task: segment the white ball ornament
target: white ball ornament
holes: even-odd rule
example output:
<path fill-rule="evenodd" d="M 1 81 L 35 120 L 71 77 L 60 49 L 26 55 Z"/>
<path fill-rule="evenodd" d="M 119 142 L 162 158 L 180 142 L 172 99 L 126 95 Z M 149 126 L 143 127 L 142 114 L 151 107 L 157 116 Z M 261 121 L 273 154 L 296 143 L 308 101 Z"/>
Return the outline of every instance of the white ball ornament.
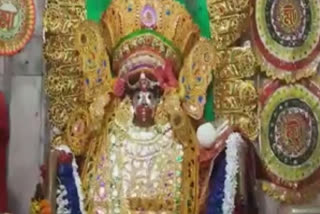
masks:
<path fill-rule="evenodd" d="M 217 131 L 213 125 L 212 123 L 208 122 L 209 123 L 202 124 L 202 125 L 198 127 L 197 132 L 197 136 L 199 143 L 201 147 L 208 148 L 212 147 L 217 137 Z"/>

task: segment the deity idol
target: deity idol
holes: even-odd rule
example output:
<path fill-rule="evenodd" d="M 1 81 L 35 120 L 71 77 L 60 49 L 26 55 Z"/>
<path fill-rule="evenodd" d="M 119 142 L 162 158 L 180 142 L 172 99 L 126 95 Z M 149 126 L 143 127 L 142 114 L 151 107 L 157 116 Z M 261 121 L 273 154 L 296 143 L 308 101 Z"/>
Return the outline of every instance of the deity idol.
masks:
<path fill-rule="evenodd" d="M 50 99 L 49 116 L 54 127 L 51 158 L 49 166 L 49 176 L 45 176 L 44 183 L 49 190 L 47 194 L 51 204 L 45 204 L 41 212 L 74 213 L 121 214 L 171 213 L 188 214 L 205 213 L 213 203 L 207 203 L 207 197 L 213 194 L 211 181 L 213 165 L 211 161 L 223 151 L 228 141 L 236 142 L 226 157 L 234 154 L 237 161 L 240 150 L 236 149 L 239 143 L 245 144 L 240 134 L 236 134 L 226 122 L 215 128 L 211 123 L 206 123 L 203 113 L 207 103 L 207 90 L 212 80 L 212 71 L 217 68 L 219 60 L 214 43 L 208 39 L 200 38 L 200 31 L 183 5 L 178 2 L 169 0 L 156 1 L 148 0 L 135 0 L 129 1 L 113 0 L 104 13 L 99 24 L 89 21 L 82 21 L 83 13 L 71 13 L 78 19 L 70 19 L 65 22 L 57 22 L 57 11 L 52 9 L 65 4 L 58 4 L 54 1 L 49 2 L 45 16 L 46 36 L 45 53 L 49 70 L 46 80 L 47 93 Z M 226 200 L 236 201 L 237 183 L 233 192 Z M 235 204 L 224 208 L 224 213 L 233 213 Z M 237 166 L 229 178 L 237 181 L 238 172 Z M 84 7 L 80 0 L 76 9 L 69 6 L 70 11 Z M 70 27 L 71 22 L 74 28 Z"/>
<path fill-rule="evenodd" d="M 111 103 L 109 114 L 106 118 L 106 125 L 101 130 L 101 138 L 95 143 L 97 147 L 93 151 L 90 147 L 88 156 L 84 166 L 82 185 L 86 192 L 86 201 L 88 213 L 144 213 L 158 213 L 162 212 L 171 213 L 194 213 L 196 208 L 194 204 L 197 194 L 197 172 L 198 166 L 197 157 L 198 153 L 196 140 L 191 125 L 180 106 L 179 96 L 166 87 L 162 88 L 156 75 L 161 75 L 162 69 L 150 69 L 151 65 L 145 64 L 137 67 L 128 67 L 126 71 L 120 73 L 120 77 L 115 86 L 119 97 Z M 161 82 L 165 85 L 177 84 L 174 78 L 172 82 Z M 174 72 L 169 68 L 165 68 L 167 73 Z"/>

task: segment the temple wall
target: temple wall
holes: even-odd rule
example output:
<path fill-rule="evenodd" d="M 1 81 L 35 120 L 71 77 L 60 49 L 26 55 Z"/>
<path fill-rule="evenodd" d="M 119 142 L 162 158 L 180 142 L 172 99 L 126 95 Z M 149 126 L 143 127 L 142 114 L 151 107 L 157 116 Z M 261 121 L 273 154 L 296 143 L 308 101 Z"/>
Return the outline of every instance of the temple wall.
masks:
<path fill-rule="evenodd" d="M 0 88 L 6 95 L 10 116 L 10 138 L 8 152 L 8 168 L 7 173 L 9 200 L 9 212 L 16 214 L 27 214 L 29 206 L 30 199 L 34 193 L 36 183 L 39 181 L 39 166 L 43 161 L 43 156 L 44 146 L 46 142 L 45 131 L 46 124 L 44 91 L 42 83 L 43 69 L 42 46 L 42 13 L 45 1 L 43 0 L 35 0 L 36 10 L 36 28 L 32 39 L 24 49 L 18 54 L 12 57 L 0 57 Z"/>

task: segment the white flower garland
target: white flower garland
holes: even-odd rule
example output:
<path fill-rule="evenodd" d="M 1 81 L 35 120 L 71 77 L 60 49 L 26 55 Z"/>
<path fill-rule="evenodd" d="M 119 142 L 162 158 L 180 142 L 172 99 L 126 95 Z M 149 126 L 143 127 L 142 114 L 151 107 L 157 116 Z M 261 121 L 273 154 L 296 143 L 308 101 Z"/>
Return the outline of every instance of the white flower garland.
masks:
<path fill-rule="evenodd" d="M 232 214 L 235 208 L 235 199 L 237 188 L 237 176 L 239 169 L 239 155 L 241 146 L 244 142 L 240 134 L 238 133 L 231 133 L 226 142 L 226 178 L 224 184 L 224 196 L 222 208 L 223 212 L 223 214 Z"/>
<path fill-rule="evenodd" d="M 71 210 L 67 208 L 67 207 L 69 203 L 67 199 L 62 199 L 67 196 L 67 191 L 65 187 L 66 186 L 59 184 L 57 190 L 57 196 L 56 200 L 57 204 L 57 214 L 71 214 Z"/>
<path fill-rule="evenodd" d="M 83 204 L 84 198 L 81 185 L 81 181 L 80 177 L 78 173 L 78 166 L 75 160 L 75 159 L 74 155 L 72 161 L 73 173 L 73 177 L 74 177 L 77 190 L 78 194 L 79 200 L 80 209 L 82 214 L 86 214 L 84 207 L 84 202 Z M 66 145 L 62 145 L 56 148 L 54 148 L 60 151 L 66 151 L 64 152 L 73 154 L 72 153 L 71 149 L 67 146 Z"/>

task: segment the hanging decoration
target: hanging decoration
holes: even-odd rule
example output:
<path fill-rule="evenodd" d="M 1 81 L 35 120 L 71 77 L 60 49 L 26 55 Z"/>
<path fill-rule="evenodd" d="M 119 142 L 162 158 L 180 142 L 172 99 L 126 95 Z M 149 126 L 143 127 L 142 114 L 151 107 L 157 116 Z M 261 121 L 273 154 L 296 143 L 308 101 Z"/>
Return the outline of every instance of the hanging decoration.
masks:
<path fill-rule="evenodd" d="M 239 188 L 238 180 L 240 171 L 240 165 L 241 149 L 245 143 L 240 134 L 235 132 L 230 134 L 225 143 L 226 150 L 219 155 L 214 161 L 214 166 L 211 179 L 212 184 L 210 193 L 208 199 L 207 208 L 206 213 L 227 214 L 234 213 L 236 207 L 237 195 L 237 188 Z"/>
<path fill-rule="evenodd" d="M 226 214 L 233 213 L 236 206 L 235 203 L 237 191 L 238 183 L 238 176 L 240 166 L 239 168 L 240 161 L 239 161 L 241 149 L 241 146 L 244 145 L 244 141 L 239 133 L 232 133 L 227 140 L 226 145 L 226 175 L 224 183 L 224 195 L 223 204 L 222 206 L 223 214 Z"/>
<path fill-rule="evenodd" d="M 263 108 L 261 112 L 261 157 L 269 177 L 275 184 L 295 190 L 300 190 L 307 185 L 312 184 L 320 165 L 319 127 L 318 122 L 320 115 L 320 90 L 316 84 L 308 80 L 304 80 L 297 84 L 284 86 L 278 81 L 272 82 L 265 87 L 262 95 L 260 101 Z"/>
<path fill-rule="evenodd" d="M 315 73 L 319 62 L 320 40 L 320 5 L 318 0 L 257 0 L 255 4 L 255 16 L 252 20 L 252 32 L 255 50 L 261 62 L 261 66 L 268 76 L 270 76 L 274 79 L 281 79 L 287 82 L 293 82 L 304 77 L 308 77 Z"/>
<path fill-rule="evenodd" d="M 214 105 L 217 119 L 222 118 L 227 119 L 232 126 L 239 127 L 241 131 L 253 141 L 257 138 L 258 134 L 257 103 L 257 91 L 254 85 L 254 82 L 250 80 L 255 74 L 257 63 L 250 44 L 246 43 L 241 47 L 233 47 L 219 52 L 218 57 L 221 62 L 218 67 L 214 72 L 214 82 L 213 86 L 214 96 Z"/>
<path fill-rule="evenodd" d="M 35 8 L 33 0 L 0 0 L 0 55 L 13 55 L 20 51 L 27 43 L 31 38 L 34 30 L 35 22 Z"/>

